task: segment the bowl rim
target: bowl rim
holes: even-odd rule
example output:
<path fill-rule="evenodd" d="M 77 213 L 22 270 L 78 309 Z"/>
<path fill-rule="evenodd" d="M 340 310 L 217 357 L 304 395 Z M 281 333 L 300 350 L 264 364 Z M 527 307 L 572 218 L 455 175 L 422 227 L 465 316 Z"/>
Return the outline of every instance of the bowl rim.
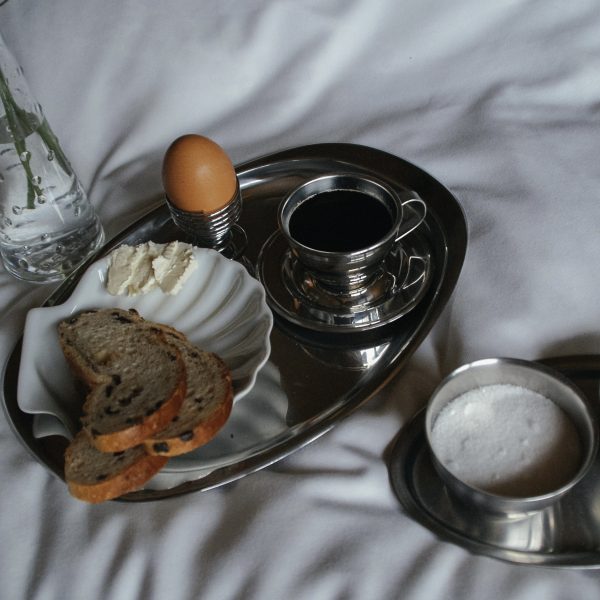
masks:
<path fill-rule="evenodd" d="M 305 254 L 323 257 L 355 257 L 373 253 L 377 250 L 383 253 L 394 245 L 397 232 L 404 220 L 404 204 L 395 189 L 389 184 L 375 176 L 344 171 L 325 173 L 307 180 L 290 191 L 279 204 L 277 210 L 277 218 L 278 228 L 290 246 L 297 248 Z M 381 237 L 378 241 L 364 247 L 349 251 L 333 251 L 314 248 L 299 241 L 290 233 L 290 221 L 293 214 L 302 204 L 319 195 L 335 191 L 349 191 L 359 193 L 381 201 L 374 192 L 374 189 L 386 195 L 395 208 L 395 215 L 389 214 L 392 218 L 392 225 L 387 233 Z"/>

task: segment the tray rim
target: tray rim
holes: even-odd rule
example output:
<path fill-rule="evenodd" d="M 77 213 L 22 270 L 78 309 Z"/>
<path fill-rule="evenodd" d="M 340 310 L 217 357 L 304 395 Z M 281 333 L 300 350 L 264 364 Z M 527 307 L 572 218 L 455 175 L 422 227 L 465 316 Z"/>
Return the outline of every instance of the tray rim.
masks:
<path fill-rule="evenodd" d="M 266 467 L 292 454 L 331 430 L 336 423 L 349 415 L 369 400 L 394 378 L 428 334 L 452 295 L 466 256 L 468 235 L 466 218 L 462 207 L 454 195 L 442 184 L 424 170 L 405 160 L 382 150 L 361 145 L 344 143 L 322 143 L 287 149 L 253 159 L 236 166 L 236 171 L 241 180 L 245 177 L 251 179 L 253 170 L 265 170 L 271 165 L 294 161 L 314 161 L 320 158 L 352 165 L 356 168 L 368 168 L 369 161 L 379 165 L 387 165 L 387 170 L 394 171 L 401 168 L 409 171 L 412 177 L 425 185 L 432 186 L 444 195 L 456 217 L 452 229 L 453 242 L 461 249 L 448 270 L 446 265 L 433 300 L 427 310 L 426 317 L 409 340 L 390 360 L 390 365 L 380 379 L 348 397 L 347 406 L 335 410 L 320 420 L 318 424 L 296 435 L 293 439 L 278 443 L 244 460 L 212 470 L 198 479 L 194 479 L 165 490 L 144 490 L 121 497 L 116 501 L 152 501 L 196 491 L 206 491 L 226 484 Z M 17 406 L 8 407 L 5 392 L 9 365 L 20 360 L 21 336 L 3 367 L 2 405 L 13 432 L 34 458 L 59 478 L 64 480 L 62 469 L 51 462 L 46 454 L 41 456 L 31 446 L 39 447 L 39 440 L 32 437 L 30 431 L 23 435 L 21 428 L 31 426 L 27 424 L 29 416 L 19 410 Z M 162 197 L 145 213 L 103 245 L 95 254 L 53 292 L 42 306 L 49 306 L 62 301 L 69 296 L 83 272 L 96 260 L 109 252 L 123 240 L 142 228 L 153 215 L 159 214 L 165 205 Z M 20 412 L 20 420 L 25 422 L 18 425 L 14 422 L 12 413 Z M 444 297 L 440 299 L 442 288 L 447 286 Z M 242 192 L 248 186 L 241 181 Z M 274 329 L 279 325 L 276 314 Z"/>
<path fill-rule="evenodd" d="M 412 488 L 412 480 L 407 484 L 403 472 L 406 467 L 407 455 L 414 451 L 415 445 L 419 444 L 419 453 L 426 451 L 423 446 L 425 407 L 423 407 L 404 425 L 390 445 L 387 462 L 390 485 L 396 497 L 408 516 L 431 531 L 439 540 L 456 544 L 473 554 L 493 558 L 507 563 L 525 566 L 549 568 L 591 570 L 600 568 L 600 550 L 569 551 L 560 553 L 517 550 L 506 548 L 474 539 L 445 524 L 429 511 L 425 509 L 408 488 Z M 535 361 L 558 370 L 570 378 L 574 372 L 582 378 L 593 373 L 596 379 L 600 373 L 600 355 L 587 354 L 571 355 L 535 359 Z"/>

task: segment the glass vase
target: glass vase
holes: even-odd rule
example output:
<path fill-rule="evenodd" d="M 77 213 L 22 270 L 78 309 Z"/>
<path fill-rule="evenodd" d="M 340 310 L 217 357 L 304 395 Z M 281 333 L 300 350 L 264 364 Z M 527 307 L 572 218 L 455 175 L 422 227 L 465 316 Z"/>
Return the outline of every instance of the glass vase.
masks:
<path fill-rule="evenodd" d="M 23 72 L 0 36 L 0 254 L 6 270 L 17 278 L 40 283 L 62 280 L 86 260 L 104 241 L 104 232 L 98 217 L 86 194 L 42 112 L 42 108 L 31 93 Z"/>

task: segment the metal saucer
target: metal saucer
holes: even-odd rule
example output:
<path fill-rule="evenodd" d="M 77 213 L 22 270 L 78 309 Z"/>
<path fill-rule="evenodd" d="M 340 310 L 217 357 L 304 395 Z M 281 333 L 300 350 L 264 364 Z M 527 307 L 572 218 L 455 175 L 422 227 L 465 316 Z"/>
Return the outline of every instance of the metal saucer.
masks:
<path fill-rule="evenodd" d="M 323 288 L 311 273 L 296 259 L 280 231 L 275 231 L 264 244 L 258 259 L 256 275 L 266 289 L 268 302 L 273 310 L 294 324 L 321 332 L 355 332 L 372 329 L 392 322 L 408 313 L 415 307 L 426 292 L 430 284 L 432 267 L 431 251 L 427 240 L 415 232 L 409 236 L 390 253 L 382 264 L 378 275 L 367 286 L 341 294 Z"/>

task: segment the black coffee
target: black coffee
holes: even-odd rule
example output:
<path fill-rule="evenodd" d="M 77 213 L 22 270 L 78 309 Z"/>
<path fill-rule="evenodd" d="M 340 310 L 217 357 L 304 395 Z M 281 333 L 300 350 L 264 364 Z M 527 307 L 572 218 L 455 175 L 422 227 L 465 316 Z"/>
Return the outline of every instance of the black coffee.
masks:
<path fill-rule="evenodd" d="M 350 190 L 334 190 L 317 194 L 302 203 L 293 213 L 289 222 L 290 235 L 299 243 L 316 250 L 338 252 L 354 251 L 368 247 L 376 243 L 389 232 L 393 225 L 393 219 L 387 207 L 376 198 L 361 192 Z"/>

